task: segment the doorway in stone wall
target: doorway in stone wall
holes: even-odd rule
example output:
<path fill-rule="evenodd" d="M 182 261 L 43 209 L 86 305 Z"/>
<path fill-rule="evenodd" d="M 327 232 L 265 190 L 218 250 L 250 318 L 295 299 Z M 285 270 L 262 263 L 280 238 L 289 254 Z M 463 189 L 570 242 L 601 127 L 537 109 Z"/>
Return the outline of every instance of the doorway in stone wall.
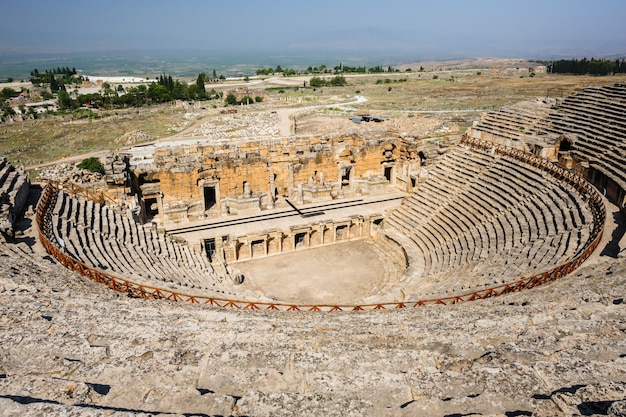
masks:
<path fill-rule="evenodd" d="M 208 238 L 210 239 L 205 239 L 204 243 L 206 256 L 211 263 L 215 254 L 216 249 L 215 240 L 214 238 Z"/>
<path fill-rule="evenodd" d="M 392 183 L 392 173 L 393 167 L 391 166 L 385 166 L 384 169 L 384 176 L 388 182 Z"/>
<path fill-rule="evenodd" d="M 204 192 L 204 201 L 205 211 L 207 211 L 211 209 L 216 203 L 216 190 L 214 186 L 205 186 L 204 188 L 203 186 Z"/>

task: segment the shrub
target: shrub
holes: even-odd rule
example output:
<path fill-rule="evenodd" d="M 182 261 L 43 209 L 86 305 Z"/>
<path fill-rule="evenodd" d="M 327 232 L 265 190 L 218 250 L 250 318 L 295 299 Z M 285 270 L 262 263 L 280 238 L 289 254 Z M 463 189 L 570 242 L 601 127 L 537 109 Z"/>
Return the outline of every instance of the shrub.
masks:
<path fill-rule="evenodd" d="M 104 167 L 99 158 L 95 157 L 91 157 L 83 160 L 78 164 L 77 163 L 77 168 L 90 170 L 88 171 L 96 173 L 104 174 Z"/>
<path fill-rule="evenodd" d="M 229 105 L 237 105 L 238 103 L 237 99 L 235 95 L 231 93 L 227 95 L 226 102 Z"/>

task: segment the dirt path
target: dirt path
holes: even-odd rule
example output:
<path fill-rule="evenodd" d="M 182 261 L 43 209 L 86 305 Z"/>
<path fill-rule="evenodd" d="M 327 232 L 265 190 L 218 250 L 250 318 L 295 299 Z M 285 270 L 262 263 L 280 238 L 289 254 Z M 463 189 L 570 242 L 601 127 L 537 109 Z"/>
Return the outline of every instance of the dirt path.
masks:
<path fill-rule="evenodd" d="M 101 158 L 109 154 L 113 150 L 103 150 L 84 154 L 68 156 L 60 159 L 39 164 L 27 166 L 24 168 L 28 171 L 30 171 L 45 167 L 59 164 L 66 163 L 81 161 L 86 158 L 95 157 Z"/>
<path fill-rule="evenodd" d="M 335 103 L 335 104 L 320 105 L 296 108 L 284 108 L 276 110 L 279 118 L 279 131 L 281 137 L 289 136 L 294 134 L 294 117 L 297 113 L 310 111 L 317 108 L 330 107 L 337 107 L 341 108 L 350 105 L 363 103 L 368 101 L 366 97 L 362 96 L 356 96 L 355 99 L 349 102 L 339 104 Z"/>

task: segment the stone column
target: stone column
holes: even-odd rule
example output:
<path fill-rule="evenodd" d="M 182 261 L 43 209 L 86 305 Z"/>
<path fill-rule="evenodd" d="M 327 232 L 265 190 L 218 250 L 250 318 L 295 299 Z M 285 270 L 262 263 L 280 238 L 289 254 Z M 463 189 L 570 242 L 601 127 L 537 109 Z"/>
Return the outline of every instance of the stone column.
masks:
<path fill-rule="evenodd" d="M 278 232 L 276 233 L 277 245 L 278 253 L 282 253 L 283 251 L 283 240 L 284 236 L 282 232 Z"/>
<path fill-rule="evenodd" d="M 269 197 L 267 207 L 269 209 L 273 209 L 274 207 L 276 190 L 275 179 L 275 174 L 270 174 L 269 179 Z"/>
<path fill-rule="evenodd" d="M 294 170 L 292 162 L 288 164 L 287 183 L 287 187 L 290 200 L 294 196 L 292 195 L 293 189 L 295 186 L 294 182 L 295 182 Z"/>
<path fill-rule="evenodd" d="M 297 198 L 296 200 L 297 204 L 303 204 L 303 189 L 302 184 L 298 184 L 297 191 Z"/>

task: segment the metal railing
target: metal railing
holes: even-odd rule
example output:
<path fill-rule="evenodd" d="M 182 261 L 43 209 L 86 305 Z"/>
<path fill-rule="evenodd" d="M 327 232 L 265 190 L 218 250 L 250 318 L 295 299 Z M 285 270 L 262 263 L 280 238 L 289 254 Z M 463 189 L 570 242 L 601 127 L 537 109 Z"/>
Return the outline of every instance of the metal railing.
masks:
<path fill-rule="evenodd" d="M 400 302 L 384 302 L 371 304 L 349 305 L 325 304 L 297 304 L 249 301 L 188 294 L 158 287 L 139 284 L 91 267 L 72 257 L 52 243 L 52 211 L 56 197 L 59 191 L 58 184 L 52 182 L 48 183 L 38 204 L 36 217 L 39 228 L 39 238 L 47 252 L 67 268 L 89 279 L 107 286 L 112 289 L 138 298 L 166 300 L 242 310 L 307 311 L 353 311 L 382 310 L 411 308 L 429 305 L 448 305 L 468 301 L 491 298 L 532 288 L 556 280 L 569 274 L 581 265 L 596 249 L 602 238 L 606 212 L 601 195 L 586 180 L 563 168 L 537 156 L 490 142 L 464 136 L 460 144 L 512 157 L 519 161 L 532 165 L 569 184 L 578 192 L 586 196 L 593 215 L 593 227 L 586 245 L 582 251 L 571 260 L 540 273 L 500 285 L 451 296 Z M 62 190 L 86 197 L 96 197 L 76 188 Z"/>

